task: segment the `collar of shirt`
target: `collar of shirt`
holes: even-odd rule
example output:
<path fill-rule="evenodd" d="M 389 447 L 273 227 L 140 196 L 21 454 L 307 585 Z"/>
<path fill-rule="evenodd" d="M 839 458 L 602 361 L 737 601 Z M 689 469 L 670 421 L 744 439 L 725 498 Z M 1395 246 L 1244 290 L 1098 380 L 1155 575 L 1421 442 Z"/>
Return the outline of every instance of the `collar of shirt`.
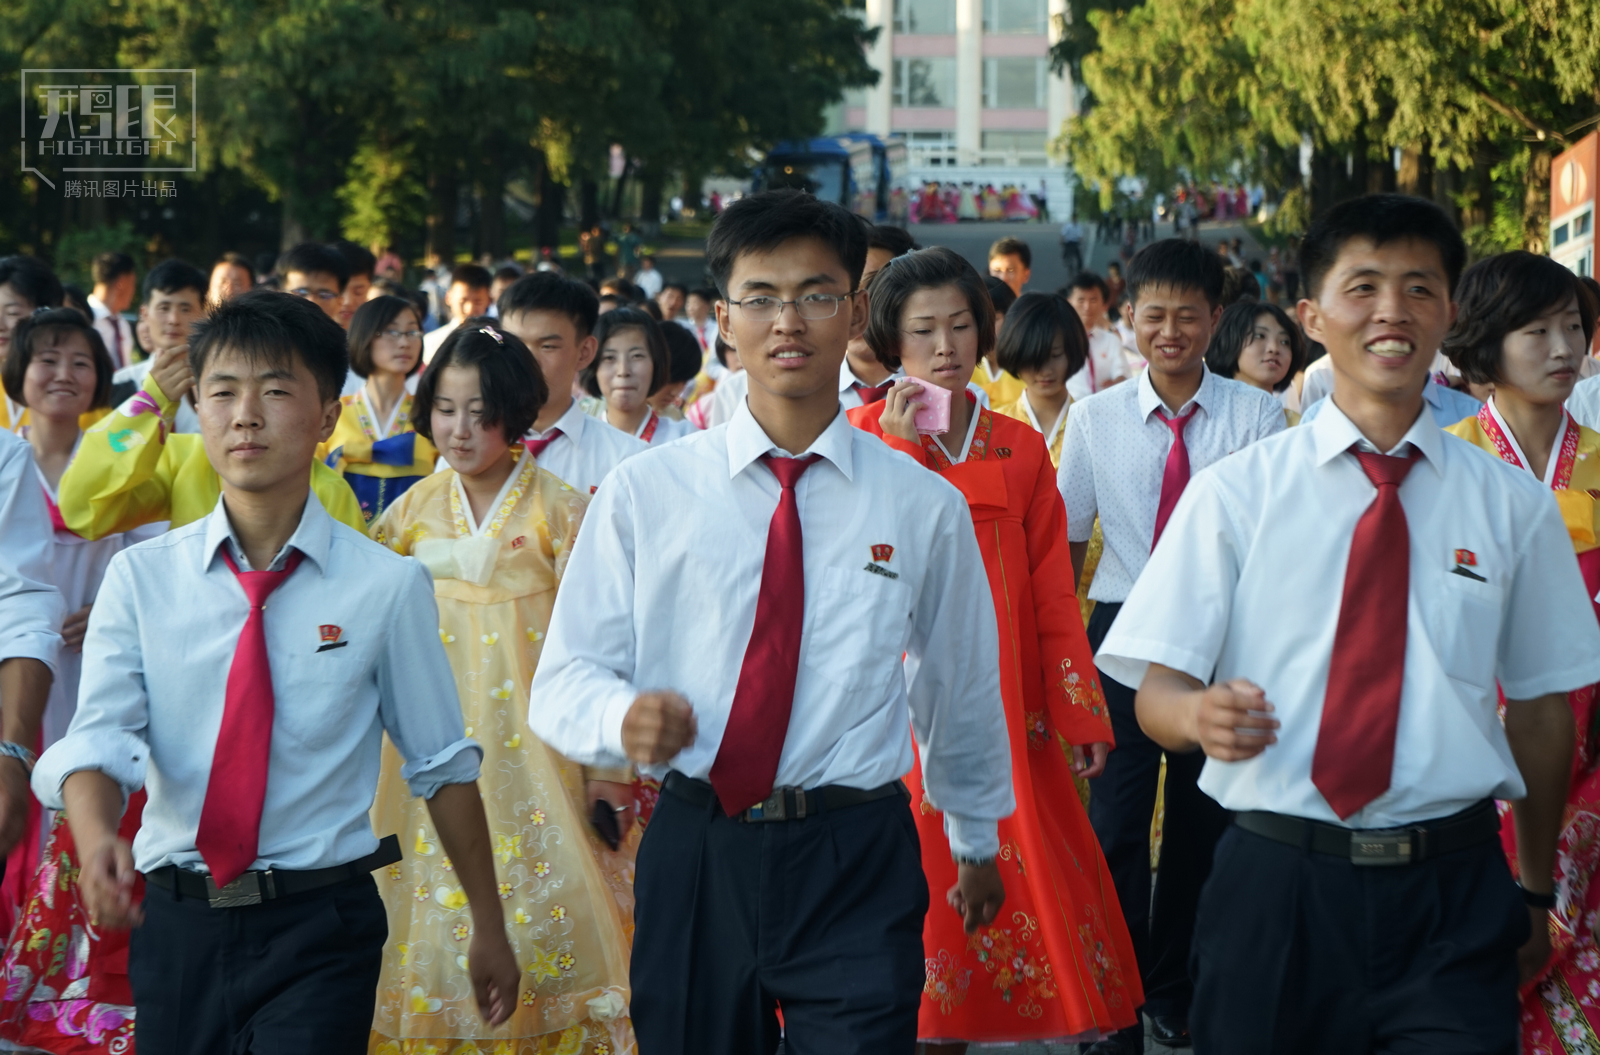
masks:
<path fill-rule="evenodd" d="M 839 391 L 842 394 L 848 391 L 854 386 L 860 386 L 865 388 L 876 387 L 859 378 L 853 371 L 847 355 L 842 361 L 840 366 Z M 903 370 L 895 370 L 891 374 L 887 381 L 896 381 L 904 377 Z"/>
<path fill-rule="evenodd" d="M 92 294 L 86 296 L 86 300 L 93 314 L 95 321 L 112 316 L 109 307 L 99 298 Z"/>
<path fill-rule="evenodd" d="M 331 535 L 331 520 L 313 492 L 308 489 L 306 504 L 297 528 L 266 570 L 280 570 L 292 550 L 298 550 L 318 566 L 319 571 L 326 571 Z M 202 561 L 200 570 L 203 575 L 216 560 L 219 547 L 226 542 L 231 545 L 235 560 L 242 571 L 253 570 L 232 525 L 221 497 L 207 521 Z"/>
<path fill-rule="evenodd" d="M 1500 427 L 1507 441 L 1521 463 L 1522 468 L 1531 472 L 1531 462 L 1521 447 L 1510 427 L 1500 413 L 1492 394 L 1486 404 L 1492 417 Z M 1563 419 L 1561 427 L 1557 429 L 1552 447 L 1548 454 L 1544 484 L 1553 486 L 1554 475 L 1558 466 L 1560 453 L 1566 430 L 1566 413 L 1563 409 Z M 1442 387 L 1435 385 L 1431 387 Z"/>
<path fill-rule="evenodd" d="M 574 446 L 581 447 L 583 430 L 589 417 L 584 411 L 579 400 L 573 399 L 567 410 L 550 429 L 560 429 L 563 437 L 571 441 Z M 543 439 L 551 430 L 541 431 L 535 428 L 530 428 L 527 434 L 531 439 Z"/>
<path fill-rule="evenodd" d="M 770 452 L 781 457 L 792 457 L 771 440 L 751 413 L 747 403 L 741 403 L 729 423 L 726 438 L 729 478 L 734 478 L 752 463 Z M 801 456 L 816 454 L 831 462 L 849 480 L 853 480 L 852 427 L 841 408 L 830 423 Z"/>
<path fill-rule="evenodd" d="M 1442 431 L 1426 408 L 1420 408 L 1416 418 L 1400 442 L 1390 451 L 1380 452 L 1330 398 L 1311 424 L 1316 446 L 1314 464 L 1321 466 L 1353 447 L 1360 446 L 1363 450 L 1397 456 L 1411 446 L 1419 450 L 1435 472 L 1442 472 L 1441 461 L 1444 441 Z"/>
<path fill-rule="evenodd" d="M 1150 380 L 1151 371 L 1147 369 L 1140 372 L 1137 394 L 1139 412 L 1142 420 L 1148 421 L 1151 415 L 1158 409 L 1166 409 L 1163 400 L 1156 392 Z M 1191 405 L 1198 404 L 1209 415 L 1214 414 L 1216 409 L 1216 388 L 1211 371 L 1202 365 L 1202 379 L 1199 387 L 1193 397 L 1177 410 L 1177 414 L 1182 415 Z"/>

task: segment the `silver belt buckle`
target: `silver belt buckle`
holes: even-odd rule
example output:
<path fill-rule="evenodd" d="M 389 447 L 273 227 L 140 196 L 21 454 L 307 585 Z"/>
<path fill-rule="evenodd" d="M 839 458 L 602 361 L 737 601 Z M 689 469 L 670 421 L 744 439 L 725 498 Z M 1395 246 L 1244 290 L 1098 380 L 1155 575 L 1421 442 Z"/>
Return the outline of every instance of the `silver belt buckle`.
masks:
<path fill-rule="evenodd" d="M 210 874 L 205 875 L 208 904 L 210 908 L 224 908 L 241 907 L 261 904 L 263 900 L 261 885 L 261 872 L 246 872 L 224 887 L 218 888 L 214 879 Z"/>
<path fill-rule="evenodd" d="M 1392 829 L 1372 831 L 1355 831 L 1351 832 L 1350 859 L 1354 865 L 1384 867 L 1410 865 L 1421 858 L 1422 844 L 1426 833 L 1419 829 Z"/>

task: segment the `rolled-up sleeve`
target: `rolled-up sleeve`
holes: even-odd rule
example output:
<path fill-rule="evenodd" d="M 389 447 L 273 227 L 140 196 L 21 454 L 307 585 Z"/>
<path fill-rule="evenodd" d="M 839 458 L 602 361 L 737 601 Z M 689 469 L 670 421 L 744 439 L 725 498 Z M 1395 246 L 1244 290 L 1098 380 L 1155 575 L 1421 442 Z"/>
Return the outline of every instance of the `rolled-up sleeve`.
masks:
<path fill-rule="evenodd" d="M 621 723 L 639 692 L 632 684 L 636 663 L 633 498 L 626 479 L 613 474 L 590 504 L 568 562 L 530 694 L 529 726 L 546 744 L 569 759 L 593 767 L 623 768 L 629 765 L 622 746 Z"/>
<path fill-rule="evenodd" d="M 61 641 L 59 630 L 66 611 L 60 592 L 49 583 L 49 549 L 52 544 L 52 525 L 42 491 L 34 476 L 31 452 L 26 443 L 7 433 L 0 442 L 0 661 L 16 658 L 37 659 L 55 671 Z"/>
<path fill-rule="evenodd" d="M 929 572 L 914 608 L 906 668 L 913 733 L 919 746 L 924 786 L 930 802 L 945 814 L 945 830 L 953 855 L 985 859 L 999 852 L 997 822 L 1014 811 L 1010 745 L 999 682 L 998 632 L 993 601 L 966 504 L 952 488 L 950 500 L 938 514 L 942 520 L 928 564 Z"/>
<path fill-rule="evenodd" d="M 391 610 L 387 647 L 378 669 L 381 722 L 404 761 L 401 773 L 414 795 L 429 799 L 444 785 L 472 783 L 479 778 L 483 753 L 480 744 L 466 736 L 457 689 L 439 634 L 438 612 L 430 576 L 421 563 L 409 561 L 398 596 Z"/>
<path fill-rule="evenodd" d="M 1555 502 L 1541 502 L 1520 536 L 1515 571 L 1506 598 L 1506 611 L 1499 648 L 1497 679 L 1508 701 L 1532 699 L 1549 694 L 1572 691 L 1600 680 L 1600 636 L 1565 526 Z"/>
<path fill-rule="evenodd" d="M 48 808 L 63 809 L 61 790 L 64 780 L 75 771 L 98 770 L 116 782 L 126 798 L 144 785 L 149 749 L 146 737 L 148 706 L 144 676 L 144 663 L 126 555 L 118 554 L 109 564 L 89 620 L 84 642 L 78 706 L 66 735 L 42 754 L 32 774 L 32 787 L 39 801 Z"/>

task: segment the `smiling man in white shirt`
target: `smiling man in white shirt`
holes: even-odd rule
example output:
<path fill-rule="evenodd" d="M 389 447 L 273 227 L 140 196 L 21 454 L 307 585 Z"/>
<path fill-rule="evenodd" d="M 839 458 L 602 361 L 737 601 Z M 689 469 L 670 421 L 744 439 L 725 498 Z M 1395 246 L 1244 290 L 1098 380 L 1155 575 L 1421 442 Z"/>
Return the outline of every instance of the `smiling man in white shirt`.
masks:
<path fill-rule="evenodd" d="M 1008 735 L 999 697 L 996 624 L 966 504 L 954 487 L 850 424 L 840 408 L 836 383 L 847 340 L 865 330 L 867 298 L 856 288 L 867 250 L 861 225 L 848 211 L 794 190 L 741 198 L 721 214 L 707 244 L 709 265 L 727 299 L 717 307 L 723 337 L 739 348 L 750 392 L 729 423 L 636 456 L 616 469 L 590 507 L 559 595 L 532 692 L 531 726 L 553 749 L 588 765 L 616 765 L 630 759 L 664 785 L 638 854 L 631 1014 L 641 1050 L 657 1055 L 769 1055 L 779 1043 L 778 1005 L 789 1052 L 912 1055 L 925 972 L 921 933 L 929 896 L 903 784 L 917 738 L 930 807 L 943 811 L 960 878 L 937 911 L 961 911 L 968 931 L 993 918 L 1002 901 L 996 823 L 1013 809 Z"/>
<path fill-rule="evenodd" d="M 1123 684 L 1138 684 L 1139 724 L 1168 751 L 1205 754 L 1201 788 L 1237 817 L 1220 842 L 1195 929 L 1193 1031 L 1196 1055 L 1392 1051 L 1511 1055 L 1518 1049 L 1518 966 L 1526 982 L 1548 959 L 1555 849 L 1571 766 L 1575 730 L 1565 692 L 1600 681 L 1600 635 L 1559 509 L 1540 480 L 1440 431 L 1423 402 L 1430 357 L 1450 326 L 1465 247 L 1452 222 L 1431 201 L 1380 194 L 1336 205 L 1307 232 L 1301 257 L 1309 297 L 1298 304 L 1305 333 L 1328 347 L 1335 392 L 1315 421 L 1253 445 L 1194 477 L 1096 659 Z M 1512 800 L 1522 891 L 1510 878 L 1495 800 Z"/>
<path fill-rule="evenodd" d="M 506 937 L 477 779 L 481 752 L 465 734 L 451 672 L 439 641 L 431 580 L 421 565 L 394 555 L 328 516 L 306 482 L 316 446 L 335 426 L 347 363 L 343 330 L 318 308 L 284 293 L 247 292 L 215 310 L 193 337 L 190 358 L 206 455 L 224 487 L 213 514 L 117 555 L 109 567 L 84 642 L 80 704 L 67 734 L 39 759 L 32 786 L 43 804 L 67 810 L 81 865 L 79 893 L 92 921 L 103 927 L 135 926 L 127 965 L 137 1013 L 136 1044 L 147 1055 L 300 1049 L 308 1036 L 333 1052 L 365 1050 L 387 925 L 371 870 L 399 859 L 392 837 L 380 844 L 368 822 L 385 732 L 408 763 L 403 771 L 416 794 L 424 796 L 472 911 L 471 976 L 484 1017 L 503 1022 L 515 1008 L 520 974 Z M 117 834 L 127 797 L 143 786 L 149 795 L 134 848 Z M 133 903 L 135 868 L 148 883 L 143 904 Z"/>

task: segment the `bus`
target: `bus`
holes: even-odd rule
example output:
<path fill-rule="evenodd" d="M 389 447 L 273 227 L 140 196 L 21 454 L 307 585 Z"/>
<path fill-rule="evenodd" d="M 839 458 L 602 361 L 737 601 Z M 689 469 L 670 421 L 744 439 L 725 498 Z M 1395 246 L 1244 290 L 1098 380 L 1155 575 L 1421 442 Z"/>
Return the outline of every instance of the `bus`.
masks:
<path fill-rule="evenodd" d="M 861 133 L 778 143 L 755 170 L 752 187 L 756 191 L 793 186 L 843 206 L 873 222 L 905 224 L 909 205 L 907 181 L 908 157 L 904 141 L 896 137 L 887 139 Z"/>

